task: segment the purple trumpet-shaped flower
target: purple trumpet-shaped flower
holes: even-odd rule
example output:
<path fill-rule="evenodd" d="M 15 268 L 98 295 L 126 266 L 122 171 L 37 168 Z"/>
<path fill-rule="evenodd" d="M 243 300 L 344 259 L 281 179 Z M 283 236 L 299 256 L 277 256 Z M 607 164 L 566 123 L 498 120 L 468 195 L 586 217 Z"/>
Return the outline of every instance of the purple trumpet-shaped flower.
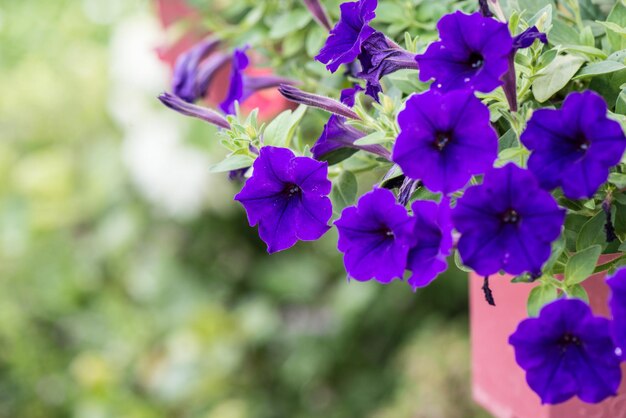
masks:
<path fill-rule="evenodd" d="M 340 20 L 330 32 L 329 36 L 326 42 L 315 59 L 325 64 L 328 70 L 332 72 L 336 72 L 340 65 L 352 63 L 357 57 L 361 51 L 361 45 L 375 30 L 369 26 L 369 22 L 375 18 L 375 10 L 377 6 L 377 0 L 358 0 L 358 1 L 342 3 L 340 7 L 341 11 Z"/>
<path fill-rule="evenodd" d="M 200 89 L 199 76 L 199 72 L 201 72 L 201 64 L 215 49 L 218 45 L 220 41 L 215 38 L 207 38 L 194 46 L 179 56 L 174 67 L 174 72 L 172 80 L 172 90 L 175 95 L 190 103 L 194 102 L 201 97 L 205 92 Z M 203 85 L 208 85 L 208 82 Z"/>
<path fill-rule="evenodd" d="M 361 46 L 361 50 L 358 59 L 362 67 L 362 71 L 357 76 L 367 81 L 366 93 L 378 101 L 378 94 L 383 91 L 379 80 L 384 76 L 402 69 L 418 69 L 418 65 L 415 59 L 415 55 L 403 49 L 389 39 L 382 32 L 375 32 L 364 41 Z"/>
<path fill-rule="evenodd" d="M 490 124 L 488 108 L 468 90 L 459 90 L 446 93 L 431 90 L 411 97 L 407 101 L 404 110 L 398 115 L 398 122 L 401 130 L 393 150 L 393 161 L 401 167 L 406 176 L 423 182 L 426 187 L 432 191 L 449 194 L 465 186 L 472 176 L 483 173 L 491 167 L 497 156 L 497 136 Z"/>
<path fill-rule="evenodd" d="M 319 0 L 303 0 L 303 2 L 313 17 L 321 26 L 330 31 L 332 29 L 332 25 L 326 11 L 322 5 Z"/>
<path fill-rule="evenodd" d="M 200 119 L 222 128 L 230 129 L 230 124 L 220 113 L 208 108 L 199 106 L 186 102 L 177 96 L 164 92 L 157 97 L 165 106 L 182 114 L 188 116 Z"/>
<path fill-rule="evenodd" d="M 551 244 L 561 233 L 566 212 L 559 208 L 553 197 L 547 192 L 541 189 L 532 173 L 511 163 L 502 168 L 493 169 L 485 174 L 483 184 L 468 189 L 452 211 L 452 222 L 461 236 L 457 247 L 463 263 L 473 269 L 482 276 L 488 276 L 502 270 L 512 275 L 528 272 L 534 275 L 539 275 L 543 265 L 551 255 Z"/>
<path fill-rule="evenodd" d="M 586 303 L 577 299 L 560 299 L 544 307 L 537 318 L 530 318 L 521 322 L 515 332 L 509 337 L 509 343 L 514 347 L 516 361 L 526 372 L 526 379 L 530 387 L 540 396 L 542 403 L 555 404 L 566 401 L 574 396 L 578 396 L 583 402 L 596 403 L 616 394 L 621 381 L 620 359 L 615 352 L 615 346 L 611 337 L 609 319 L 594 316 Z"/>
<path fill-rule="evenodd" d="M 235 114 L 235 101 L 242 103 L 256 91 L 279 86 L 282 84 L 291 84 L 295 82 L 285 78 L 274 76 L 249 76 L 244 74 L 244 70 L 249 66 L 249 60 L 246 54 L 247 47 L 236 49 L 233 54 L 232 64 L 229 89 L 226 97 L 219 106 L 222 111 L 227 114 Z"/>
<path fill-rule="evenodd" d="M 281 85 L 278 90 L 287 100 L 300 104 L 321 109 L 326 111 L 343 117 L 357 120 L 361 118 L 350 108 L 354 103 L 352 98 L 352 104 L 348 105 L 327 97 L 306 92 L 289 85 Z"/>
<path fill-rule="evenodd" d="M 358 139 L 363 138 L 366 134 L 346 123 L 346 118 L 333 114 L 329 119 L 325 126 L 321 135 L 311 149 L 314 159 L 326 161 L 330 164 L 335 164 L 349 157 L 358 151 L 361 150 L 375 154 L 387 159 L 391 158 L 388 150 L 382 146 L 377 144 L 360 146 L 355 144 Z M 342 106 L 350 106 L 354 105 L 356 92 L 363 90 L 360 86 L 355 86 L 354 88 L 344 89 L 341 94 Z M 336 107 L 341 103 L 335 102 L 334 106 L 325 106 L 328 107 Z"/>
<path fill-rule="evenodd" d="M 412 286 L 413 290 L 429 285 L 438 275 L 447 269 L 447 257 L 450 253 L 453 245 L 451 225 L 449 221 L 449 201 L 444 201 L 438 206 L 435 202 L 415 200 L 412 205 L 414 223 L 413 234 L 415 241 L 408 254 L 407 267 L 412 273 L 408 280 L 408 284 Z"/>
<path fill-rule="evenodd" d="M 431 44 L 423 54 L 417 55 L 416 59 L 420 68 L 419 80 L 426 81 L 435 78 L 435 87 L 446 91 L 458 89 L 470 89 L 482 92 L 489 92 L 502 85 L 501 77 L 506 73 L 509 67 L 509 58 L 513 50 L 513 41 L 506 24 L 498 22 L 494 19 L 483 16 L 479 13 L 468 15 L 459 11 L 441 18 L 437 25 L 441 40 Z"/>
<path fill-rule="evenodd" d="M 344 264 L 349 276 L 360 281 L 366 281 L 374 279 L 382 283 L 388 283 L 397 278 L 401 278 L 405 270 L 409 251 L 414 243 L 413 232 L 413 221 L 407 213 L 405 208 L 397 203 L 392 192 L 386 189 L 377 188 L 359 198 L 357 206 L 344 209 L 340 218 L 335 223 L 339 233 L 338 249 L 344 254 Z"/>
<path fill-rule="evenodd" d="M 606 281 L 611 290 L 611 295 L 609 303 L 613 319 L 612 324 L 612 329 L 615 342 L 620 349 L 622 359 L 626 359 L 626 268 L 621 268 Z"/>
<path fill-rule="evenodd" d="M 246 182 L 242 190 L 235 197 L 245 208 L 250 225 L 258 225 L 259 235 L 266 244 L 269 254 L 292 247 L 298 240 L 317 240 L 329 229 L 328 222 L 332 214 L 331 200 L 327 197 L 331 189 L 331 183 L 327 178 L 327 164 L 307 157 L 297 157 L 289 149 L 267 146 L 260 149 L 259 157 L 254 162 L 252 176 Z"/>
<path fill-rule="evenodd" d="M 607 180 L 610 168 L 619 163 L 626 148 L 626 138 L 619 123 L 607 118 L 607 107 L 603 98 L 591 91 L 570 93 L 559 110 L 544 109 L 536 110 L 529 121 L 526 130 L 521 136 L 522 143 L 532 152 L 528 162 L 528 167 L 537 178 L 544 189 L 550 190 L 561 186 L 566 197 L 573 199 L 592 197 L 602 183 Z"/>

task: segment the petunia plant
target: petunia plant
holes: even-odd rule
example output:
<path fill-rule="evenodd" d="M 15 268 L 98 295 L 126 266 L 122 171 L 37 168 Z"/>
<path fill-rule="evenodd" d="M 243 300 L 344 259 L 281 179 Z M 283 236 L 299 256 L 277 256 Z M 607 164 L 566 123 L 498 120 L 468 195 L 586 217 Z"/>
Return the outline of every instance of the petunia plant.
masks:
<path fill-rule="evenodd" d="M 489 280 L 511 280 L 511 286 L 533 286 L 528 303 L 529 316 L 509 338 L 519 364 L 526 372 L 528 384 L 545 403 L 559 403 L 576 396 L 586 402 L 599 402 L 615 394 L 621 380 L 620 364 L 626 344 L 626 270 L 619 270 L 626 262 L 626 135 L 626 6 L 620 1 L 593 2 L 576 0 L 416 2 L 359 0 L 338 4 L 309 1 L 286 2 L 288 9 L 274 8 L 274 2 L 245 6 L 238 32 L 232 20 L 219 27 L 216 16 L 207 17 L 213 35 L 181 55 L 171 91 L 159 97 L 165 105 L 185 115 L 199 118 L 220 127 L 219 138 L 230 154 L 212 170 L 241 174 L 245 182 L 236 197 L 270 253 L 286 250 L 300 241 L 316 240 L 334 227 L 348 277 L 360 281 L 405 281 L 414 291 L 429 284 L 452 263 L 482 276 L 486 303 L 498 304 L 498 296 L 489 288 Z M 245 116 L 238 108 L 253 92 L 274 87 L 295 106 L 270 121 L 259 121 L 256 110 Z M 583 282 L 598 271 L 616 273 L 610 279 L 612 320 L 593 316 Z M 216 110 L 197 103 L 214 85 L 213 72 L 229 62 L 232 69 L 227 97 Z M 250 55 L 265 60 L 276 74 L 264 77 L 247 74 Z"/>

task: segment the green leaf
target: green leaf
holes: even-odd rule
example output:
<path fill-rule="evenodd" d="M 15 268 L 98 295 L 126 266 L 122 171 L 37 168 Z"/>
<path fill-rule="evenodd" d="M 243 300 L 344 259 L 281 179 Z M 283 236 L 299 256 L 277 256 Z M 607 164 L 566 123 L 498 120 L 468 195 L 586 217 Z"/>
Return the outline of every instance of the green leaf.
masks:
<path fill-rule="evenodd" d="M 626 69 L 626 65 L 616 61 L 612 60 L 607 60 L 599 62 L 590 63 L 583 67 L 581 71 L 573 78 L 576 79 L 610 73 L 621 70 Z"/>
<path fill-rule="evenodd" d="M 596 215 L 584 224 L 579 233 L 576 243 L 576 248 L 578 252 L 596 244 L 602 246 L 606 245 L 606 239 L 604 229 L 605 219 L 605 215 L 603 211 L 599 211 Z"/>
<path fill-rule="evenodd" d="M 272 25 L 269 35 L 270 39 L 280 39 L 291 33 L 304 28 L 311 20 L 311 15 L 307 10 L 301 9 L 297 9 L 286 13 L 279 17 Z"/>
<path fill-rule="evenodd" d="M 568 297 L 573 298 L 581 299 L 587 303 L 589 303 L 589 297 L 586 290 L 585 290 L 583 286 L 579 284 L 575 284 L 575 285 L 566 288 L 565 290 L 568 296 Z"/>
<path fill-rule="evenodd" d="M 558 299 L 558 291 L 553 285 L 549 284 L 541 284 L 541 285 L 534 287 L 531 291 L 529 295 L 527 303 L 527 307 L 528 315 L 532 317 L 536 317 L 539 313 L 542 308 L 547 304 L 557 299 Z"/>
<path fill-rule="evenodd" d="M 299 123 L 306 111 L 306 106 L 300 105 L 295 111 L 287 110 L 278 115 L 265 129 L 263 133 L 263 141 L 265 145 L 268 145 L 280 147 L 288 147 L 295 133 Z"/>
<path fill-rule="evenodd" d="M 357 192 L 357 179 L 351 171 L 344 170 L 338 178 L 333 183 L 331 194 L 331 200 L 333 204 L 333 211 L 337 217 L 339 216 L 344 208 L 355 205 Z"/>
<path fill-rule="evenodd" d="M 374 132 L 364 137 L 359 139 L 354 142 L 355 145 L 360 146 L 379 144 L 384 143 L 389 141 L 384 132 Z"/>
<path fill-rule="evenodd" d="M 566 241 L 564 235 L 562 235 L 552 243 L 551 255 L 544 267 L 544 271 L 550 271 L 554 265 L 561 256 L 565 250 L 566 245 Z"/>
<path fill-rule="evenodd" d="M 609 175 L 608 182 L 616 186 L 621 189 L 626 187 L 626 174 L 620 173 L 610 173 Z"/>
<path fill-rule="evenodd" d="M 584 63 L 586 59 L 573 55 L 559 55 L 547 66 L 538 72 L 538 76 L 533 82 L 533 94 L 536 100 L 541 103 L 545 102 L 564 87 L 572 78 Z"/>
<path fill-rule="evenodd" d="M 238 154 L 234 154 L 229 156 L 222 161 L 210 167 L 210 171 L 214 173 L 224 172 L 231 171 L 252 166 L 254 159 L 248 155 Z"/>
<path fill-rule="evenodd" d="M 619 28 L 623 29 L 626 24 L 626 8 L 622 2 L 623 1 L 617 1 L 611 12 L 607 18 L 607 23 L 605 24 L 607 28 L 607 36 L 608 42 L 613 51 L 618 51 L 626 48 L 626 39 L 620 32 Z"/>
<path fill-rule="evenodd" d="M 605 74 L 597 76 L 591 79 L 591 83 L 589 84 L 589 88 L 601 94 L 609 105 L 611 105 L 616 102 L 621 91 L 621 87 L 626 81 L 626 69 L 619 71 Z"/>
<path fill-rule="evenodd" d="M 308 32 L 306 39 L 305 48 L 308 56 L 312 57 L 316 56 L 324 44 L 328 34 L 321 26 L 316 26 Z"/>
<path fill-rule="evenodd" d="M 602 251 L 602 247 L 599 245 L 594 245 L 571 256 L 565 268 L 565 284 L 569 286 L 580 283 L 592 275 Z"/>

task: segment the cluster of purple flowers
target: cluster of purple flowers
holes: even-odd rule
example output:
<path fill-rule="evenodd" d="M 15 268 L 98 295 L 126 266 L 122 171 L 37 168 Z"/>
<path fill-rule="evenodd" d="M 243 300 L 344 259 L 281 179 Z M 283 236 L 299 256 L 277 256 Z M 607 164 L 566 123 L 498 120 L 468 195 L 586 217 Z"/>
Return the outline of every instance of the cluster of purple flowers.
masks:
<path fill-rule="evenodd" d="M 489 109 L 474 93 L 503 88 L 512 112 L 517 110 L 514 57 L 518 49 L 530 47 L 536 40 L 547 43 L 546 35 L 532 27 L 513 37 L 507 25 L 491 17 L 486 2 L 482 2 L 482 14 L 456 12 L 442 17 L 437 26 L 440 39 L 430 44 L 422 54 L 413 55 L 370 26 L 376 15 L 377 0 L 360 0 L 342 3 L 340 21 L 333 27 L 318 1 L 304 1 L 321 25 L 330 29 L 328 39 L 316 58 L 332 72 L 358 61 L 361 69 L 353 75 L 366 82 L 342 91 L 340 101 L 301 91 L 276 77 L 247 77 L 243 72 L 249 61 L 243 48 L 232 54 L 231 88 L 220 109 L 232 114 L 235 100 L 243 100 L 256 90 L 282 84 L 279 91 L 290 100 L 329 111 L 331 115 L 309 157 L 295 155 L 290 149 L 261 146 L 249 179 L 235 199 L 244 206 L 251 227 L 256 225 L 269 253 L 285 250 L 300 240 L 317 240 L 329 230 L 332 211 L 327 167 L 362 150 L 401 168 L 405 186 L 397 198 L 389 188 L 377 187 L 360 197 L 355 206 L 346 207 L 334 223 L 339 235 L 338 250 L 343 253 L 347 275 L 359 281 L 375 280 L 382 283 L 404 279 L 414 290 L 427 285 L 447 268 L 447 258 L 455 247 L 463 263 L 485 278 L 486 296 L 493 302 L 486 278 L 501 272 L 516 275 L 527 273 L 538 279 L 551 255 L 553 242 L 562 235 L 566 212 L 550 193 L 559 187 L 568 199 L 592 198 L 608 177 L 610 169 L 619 163 L 626 148 L 626 137 L 618 123 L 608 118 L 605 100 L 591 91 L 569 93 L 560 109 L 535 110 L 519 140 L 530 153 L 527 170 L 511 163 L 497 168 L 498 134 L 491 123 Z M 528 383 L 546 404 L 562 402 L 574 396 L 588 402 L 598 402 L 615 393 L 621 381 L 621 352 L 626 349 L 626 269 L 611 278 L 613 322 L 593 315 L 587 304 L 575 299 L 561 299 L 546 306 L 537 318 L 526 319 L 510 338 L 519 365 L 526 370 Z M 378 100 L 382 77 L 401 69 L 419 70 L 419 80 L 432 83 L 428 91 L 410 96 L 398 116 L 399 133 L 391 150 L 381 145 L 357 145 L 367 133 L 351 125 L 348 120 L 360 118 L 352 109 L 360 91 Z M 203 95 L 212 70 L 224 64 L 223 55 L 205 58 L 216 47 L 213 40 L 199 45 L 178 61 L 173 94 L 160 97 L 171 108 L 228 129 L 228 123 L 219 113 L 190 104 Z M 436 201 L 411 200 L 411 192 L 419 185 L 437 196 Z"/>

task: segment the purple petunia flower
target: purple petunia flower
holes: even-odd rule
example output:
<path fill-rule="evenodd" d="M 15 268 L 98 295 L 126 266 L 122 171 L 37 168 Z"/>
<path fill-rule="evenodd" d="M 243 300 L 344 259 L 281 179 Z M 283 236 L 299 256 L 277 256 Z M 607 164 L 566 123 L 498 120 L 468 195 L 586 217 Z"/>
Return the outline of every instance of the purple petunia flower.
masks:
<path fill-rule="evenodd" d="M 219 106 L 225 114 L 235 114 L 235 101 L 242 103 L 256 91 L 279 86 L 282 84 L 292 84 L 295 82 L 285 78 L 274 76 L 248 76 L 244 74 L 244 70 L 249 66 L 249 60 L 246 54 L 247 47 L 239 49 L 235 49 L 233 55 L 229 89 L 226 97 Z"/>
<path fill-rule="evenodd" d="M 393 161 L 397 163 L 408 177 L 421 180 L 430 190 L 447 194 L 462 188 L 473 175 L 482 173 L 491 167 L 497 156 L 497 136 L 490 124 L 488 108 L 468 90 L 461 90 L 443 93 L 431 90 L 418 95 L 414 95 L 407 100 L 405 109 L 397 116 L 401 131 L 393 150 Z"/>
<path fill-rule="evenodd" d="M 201 70 L 201 64 L 215 49 L 219 45 L 220 41 L 215 38 L 208 38 L 201 41 L 179 56 L 176 62 L 172 79 L 172 91 L 175 95 L 188 102 L 192 103 L 199 99 L 205 92 L 200 90 L 200 85 L 198 76 Z M 225 54 L 216 54 L 216 56 L 222 56 Z M 205 86 L 209 84 L 204 83 Z"/>
<path fill-rule="evenodd" d="M 588 305 L 577 299 L 561 299 L 547 305 L 542 309 L 538 318 L 530 318 L 521 322 L 514 334 L 510 335 L 509 342 L 514 348 L 517 363 L 526 371 L 526 379 L 530 387 L 541 397 L 542 403 L 555 404 L 563 402 L 575 396 L 588 403 L 597 403 L 610 396 L 615 396 L 621 380 L 620 360 L 615 353 L 615 346 L 610 336 L 609 320 L 593 315 Z"/>
<path fill-rule="evenodd" d="M 499 22 L 494 19 L 483 16 L 479 13 L 468 15 L 459 11 L 441 18 L 437 25 L 441 40 L 430 44 L 424 54 L 417 55 L 416 59 L 419 64 L 420 70 L 419 76 L 421 81 L 427 81 L 434 77 L 436 87 L 445 91 L 457 89 L 471 89 L 482 92 L 490 92 L 502 84 L 501 78 L 507 71 L 509 67 L 509 58 L 513 50 L 513 41 L 506 24 Z"/>
<path fill-rule="evenodd" d="M 361 51 L 361 45 L 370 35 L 374 33 L 374 29 L 369 26 L 369 22 L 375 18 L 375 10 L 377 6 L 377 0 L 358 0 L 358 1 L 342 3 L 340 7 L 341 11 L 340 20 L 330 32 L 329 36 L 326 42 L 315 59 L 325 64 L 328 70 L 335 73 L 341 64 L 348 64 L 354 61 Z"/>
<path fill-rule="evenodd" d="M 307 157 L 297 157 L 288 149 L 268 146 L 261 148 L 259 156 L 254 163 L 252 176 L 246 182 L 242 190 L 235 197 L 245 208 L 251 226 L 258 225 L 260 238 L 267 244 L 268 253 L 273 253 L 289 248 L 299 240 L 317 240 L 330 228 L 327 224 L 332 214 L 331 200 L 327 197 L 331 189 L 331 183 L 327 178 L 327 164 Z"/>
<path fill-rule="evenodd" d="M 534 173 L 543 188 L 550 190 L 561 186 L 566 197 L 574 199 L 593 196 L 599 186 L 607 180 L 610 168 L 619 163 L 626 147 L 626 138 L 619 123 L 607 118 L 607 107 L 602 97 L 591 91 L 569 93 L 560 110 L 541 109 L 534 112 L 525 130 L 520 139 L 525 146 L 532 151 L 527 167 Z"/>
<path fill-rule="evenodd" d="M 375 32 L 364 41 L 361 46 L 361 51 L 357 58 L 361 64 L 362 70 L 357 76 L 367 81 L 366 93 L 378 101 L 378 94 L 383 91 L 379 80 L 384 76 L 402 69 L 419 69 L 415 59 L 415 55 L 405 50 L 386 37 L 382 32 Z"/>
<path fill-rule="evenodd" d="M 626 268 L 621 268 L 606 281 L 611 290 L 611 296 L 609 304 L 613 318 L 612 327 L 616 345 L 621 349 L 621 355 L 623 359 L 626 359 Z"/>
<path fill-rule="evenodd" d="M 303 91 L 292 86 L 286 85 L 281 85 L 278 90 L 286 99 L 296 103 L 318 108 L 337 115 L 353 119 L 360 119 L 359 117 L 350 107 L 354 105 L 354 92 L 350 98 L 351 102 L 349 103 L 342 99 L 342 102 L 323 96 Z M 354 89 L 347 89 L 342 92 L 342 98 L 346 91 Z"/>
<path fill-rule="evenodd" d="M 367 281 L 373 278 L 382 283 L 388 283 L 397 278 L 402 277 L 406 267 L 408 253 L 414 243 L 413 232 L 413 220 L 409 216 L 405 208 L 397 203 L 392 192 L 386 189 L 377 188 L 359 198 L 357 206 L 344 209 L 340 218 L 335 223 L 339 233 L 338 250 L 344 253 L 344 263 L 349 276 L 360 281 Z"/>
<path fill-rule="evenodd" d="M 413 234 L 416 242 L 410 249 L 407 260 L 407 269 L 413 271 L 407 283 L 415 290 L 420 287 L 424 287 L 431 283 L 438 275 L 447 269 L 446 257 L 450 254 L 453 245 L 452 234 L 452 229 L 448 221 L 448 202 L 444 202 L 439 206 L 431 201 L 423 201 L 415 200 L 412 205 L 414 223 Z"/>
<path fill-rule="evenodd" d="M 363 138 L 366 134 L 346 123 L 346 118 L 333 114 L 325 125 L 321 135 L 311 149 L 314 159 L 328 161 L 330 165 L 339 162 L 360 150 L 375 154 L 387 159 L 390 159 L 390 153 L 386 148 L 378 144 L 360 146 L 354 144 L 358 139 Z M 363 89 L 359 86 L 343 90 L 341 94 L 341 100 L 343 105 L 348 106 L 353 106 L 355 101 L 355 94 Z"/>
<path fill-rule="evenodd" d="M 452 211 L 452 220 L 455 227 L 461 235 L 458 245 L 458 250 L 464 264 L 470 267 L 484 277 L 502 270 L 514 276 L 528 271 L 532 274 L 540 274 L 542 266 L 551 255 L 551 242 L 559 237 L 562 229 L 565 213 L 550 194 L 540 188 L 533 174 L 510 163 L 503 168 L 493 169 L 485 174 L 483 184 L 469 188 Z"/>

